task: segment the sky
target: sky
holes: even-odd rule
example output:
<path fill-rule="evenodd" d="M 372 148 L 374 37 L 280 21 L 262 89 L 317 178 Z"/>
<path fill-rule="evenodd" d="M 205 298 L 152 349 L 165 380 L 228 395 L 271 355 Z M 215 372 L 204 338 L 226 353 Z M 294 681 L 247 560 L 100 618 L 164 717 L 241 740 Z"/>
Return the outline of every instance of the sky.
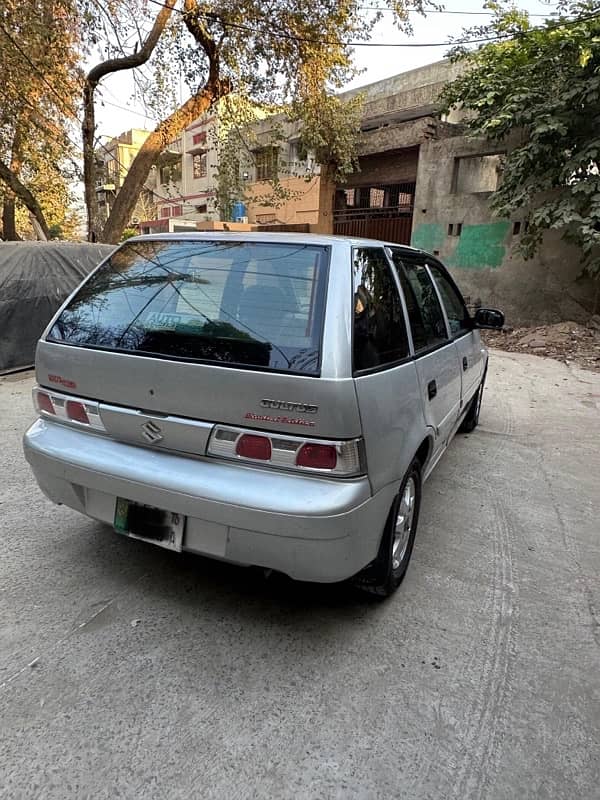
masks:
<path fill-rule="evenodd" d="M 463 28 L 484 23 L 490 17 L 483 15 L 484 9 L 481 0 L 451 0 L 444 5 L 445 13 L 428 13 L 426 18 L 412 12 L 411 19 L 414 30 L 410 37 L 396 30 L 390 23 L 390 13 L 384 12 L 383 19 L 374 30 L 371 43 L 389 43 L 396 46 L 359 47 L 355 48 L 355 62 L 362 73 L 346 85 L 345 89 L 356 88 L 443 59 L 448 49 L 447 41 L 452 37 L 459 37 Z M 98 134 L 109 138 L 134 127 L 152 130 L 156 122 L 146 114 L 142 102 L 134 100 L 132 82 L 120 74 L 103 80 L 96 111 Z M 556 4 L 538 0 L 517 0 L 516 6 L 531 13 L 534 24 L 553 14 Z M 437 44 L 442 46 L 413 46 L 422 43 Z M 182 99 L 188 97 L 184 92 Z"/>

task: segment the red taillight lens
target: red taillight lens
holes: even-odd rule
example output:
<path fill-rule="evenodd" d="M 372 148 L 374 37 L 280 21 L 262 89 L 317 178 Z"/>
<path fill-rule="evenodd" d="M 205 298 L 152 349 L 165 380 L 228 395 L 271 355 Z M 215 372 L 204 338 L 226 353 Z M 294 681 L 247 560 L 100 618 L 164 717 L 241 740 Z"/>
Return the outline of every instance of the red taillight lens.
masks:
<path fill-rule="evenodd" d="M 55 410 L 51 398 L 47 394 L 38 391 L 37 394 L 36 400 L 39 411 L 44 411 L 50 414 L 55 415 Z"/>
<path fill-rule="evenodd" d="M 83 403 L 75 401 L 66 401 L 66 414 L 70 420 L 89 425 L 90 421 L 84 406 Z"/>
<path fill-rule="evenodd" d="M 296 460 L 296 465 L 305 467 L 323 469 L 335 469 L 337 462 L 337 453 L 334 445 L 324 445 L 312 443 L 307 443 L 302 446 L 297 455 Z"/>
<path fill-rule="evenodd" d="M 243 434 L 238 440 L 236 446 L 236 454 L 243 457 L 261 460 L 270 460 L 272 452 L 271 442 L 267 437 L 248 434 Z"/>

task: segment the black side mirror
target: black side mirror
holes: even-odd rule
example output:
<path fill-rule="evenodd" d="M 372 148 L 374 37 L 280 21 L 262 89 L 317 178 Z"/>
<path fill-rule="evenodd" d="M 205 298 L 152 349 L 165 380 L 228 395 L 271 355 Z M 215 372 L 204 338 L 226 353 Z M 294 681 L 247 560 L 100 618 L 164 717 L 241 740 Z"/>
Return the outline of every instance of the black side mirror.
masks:
<path fill-rule="evenodd" d="M 479 308 L 476 311 L 473 317 L 473 321 L 476 328 L 495 329 L 501 329 L 504 325 L 505 319 L 504 314 L 500 311 L 495 309 Z"/>

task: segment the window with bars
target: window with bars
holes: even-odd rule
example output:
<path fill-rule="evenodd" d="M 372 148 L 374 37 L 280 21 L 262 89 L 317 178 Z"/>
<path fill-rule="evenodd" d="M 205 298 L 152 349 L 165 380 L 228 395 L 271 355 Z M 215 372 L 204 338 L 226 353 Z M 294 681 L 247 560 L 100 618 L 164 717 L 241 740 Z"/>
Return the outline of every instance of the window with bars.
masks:
<path fill-rule="evenodd" d="M 278 147 L 265 147 L 255 152 L 256 174 L 256 181 L 276 180 L 278 173 Z"/>
<path fill-rule="evenodd" d="M 179 159 L 178 161 L 165 165 L 160 168 L 160 183 L 166 185 L 172 182 L 180 182 L 182 177 L 182 169 L 181 162 Z"/>
<path fill-rule="evenodd" d="M 344 217 L 353 218 L 367 218 L 373 216 L 401 216 L 412 213 L 414 202 L 415 183 L 403 183 L 401 184 L 390 184 L 370 185 L 348 188 L 342 188 L 336 191 L 335 215 L 339 219 Z"/>
<path fill-rule="evenodd" d="M 193 156 L 193 179 L 203 178 L 207 176 L 207 153 L 201 153 Z"/>

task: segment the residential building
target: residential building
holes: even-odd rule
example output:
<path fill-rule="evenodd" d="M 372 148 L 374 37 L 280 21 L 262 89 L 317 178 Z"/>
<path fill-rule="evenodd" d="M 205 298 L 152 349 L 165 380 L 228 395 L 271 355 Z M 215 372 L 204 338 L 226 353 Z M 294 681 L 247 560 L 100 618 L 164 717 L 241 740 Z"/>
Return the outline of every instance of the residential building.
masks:
<path fill-rule="evenodd" d="M 444 86 L 457 75 L 462 66 L 444 60 L 362 88 L 365 100 L 358 169 L 338 189 L 333 228 L 335 233 L 384 239 L 416 246 L 438 255 L 448 265 L 464 292 L 476 303 L 496 304 L 506 311 L 509 325 L 586 319 L 593 304 L 592 281 L 581 274 L 581 253 L 562 239 L 560 231 L 548 231 L 536 256 L 526 262 L 515 247 L 527 226 L 526 213 L 514 219 L 499 219 L 490 211 L 490 197 L 502 179 L 504 157 L 513 145 L 510 141 L 496 144 L 467 134 L 460 110 L 443 117 L 439 109 L 439 96 Z"/>
<path fill-rule="evenodd" d="M 235 115 L 245 119 L 256 119 L 266 115 L 265 111 L 233 95 L 221 100 L 215 109 L 190 124 L 174 142 L 162 153 L 147 182 L 154 195 L 157 213 L 155 218 L 142 220 L 139 228 L 143 232 L 173 231 L 183 227 L 194 227 L 216 222 L 222 217 L 218 205 L 218 176 L 220 143 L 229 130 Z"/>
<path fill-rule="evenodd" d="M 171 232 L 188 228 L 196 229 L 196 221 L 204 221 L 216 217 L 214 198 L 213 174 L 215 169 L 214 152 L 209 146 L 209 138 L 213 125 L 213 118 L 209 117 L 193 123 L 175 140 L 163 152 L 152 169 L 146 185 L 153 191 L 156 213 L 153 218 L 140 220 L 139 226 L 142 233 Z"/>
<path fill-rule="evenodd" d="M 360 91 L 364 96 L 364 111 L 358 156 L 359 168 L 337 188 L 332 220 L 325 219 L 323 195 L 330 187 L 321 186 L 320 170 L 310 153 L 301 152 L 299 127 L 281 115 L 264 115 L 238 132 L 239 144 L 231 156 L 240 179 L 229 200 L 243 201 L 248 222 L 258 230 L 332 230 L 338 234 L 377 238 L 421 247 L 443 258 L 472 302 L 482 301 L 504 307 L 512 324 L 585 318 L 591 294 L 588 280 L 581 277 L 580 254 L 561 239 L 560 232 L 548 232 L 536 257 L 526 263 L 514 248 L 527 226 L 526 218 L 503 220 L 493 217 L 488 200 L 502 178 L 503 161 L 511 142 L 496 145 L 466 134 L 463 115 L 458 110 L 442 116 L 439 99 L 443 87 L 460 73 L 461 66 L 444 60 L 341 95 L 348 98 Z M 217 205 L 218 142 L 232 130 L 219 125 L 216 114 L 193 123 L 164 155 L 154 172 L 154 190 L 159 209 L 158 218 L 140 227 L 145 231 L 216 225 L 220 215 Z"/>
<path fill-rule="evenodd" d="M 96 151 L 96 191 L 99 222 L 100 227 L 108 218 L 116 196 L 137 154 L 148 136 L 150 132 L 143 129 L 131 129 L 102 144 Z M 141 202 L 145 206 L 151 207 L 151 199 L 146 195 L 142 195 Z M 138 218 L 140 214 L 134 213 L 134 219 Z"/>
<path fill-rule="evenodd" d="M 360 92 L 364 98 L 364 104 L 361 140 L 359 146 L 359 170 L 349 176 L 337 193 L 334 214 L 334 232 L 345 235 L 357 235 L 383 239 L 408 244 L 411 238 L 420 149 L 423 143 L 432 138 L 441 138 L 452 134 L 459 119 L 455 114 L 452 119 L 440 117 L 438 97 L 446 83 L 458 74 L 459 66 L 443 60 L 343 94 L 343 99 L 349 99 Z"/>
<path fill-rule="evenodd" d="M 317 224 L 319 215 L 319 200 L 320 168 L 311 152 L 303 153 L 300 142 L 300 126 L 298 122 L 291 122 L 281 113 L 266 118 L 253 124 L 248 132 L 246 146 L 241 149 L 240 164 L 244 181 L 244 201 L 246 205 L 248 221 L 261 229 L 306 229 Z"/>

